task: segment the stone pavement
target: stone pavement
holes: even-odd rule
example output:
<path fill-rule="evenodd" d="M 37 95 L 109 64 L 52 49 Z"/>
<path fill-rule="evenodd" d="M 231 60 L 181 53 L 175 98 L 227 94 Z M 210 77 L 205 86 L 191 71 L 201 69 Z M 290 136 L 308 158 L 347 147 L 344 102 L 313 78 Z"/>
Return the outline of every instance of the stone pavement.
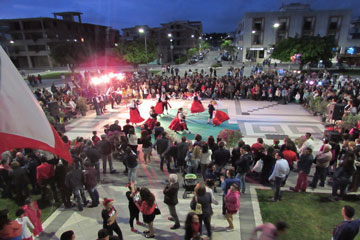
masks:
<path fill-rule="evenodd" d="M 286 135 L 292 138 L 297 137 L 308 131 L 312 132 L 315 137 L 315 149 L 319 149 L 321 143 L 320 139 L 323 128 L 319 119 L 311 115 L 296 104 L 280 105 L 275 102 L 265 102 L 245 100 L 241 101 L 233 101 L 223 100 L 220 107 L 228 111 L 230 118 L 229 123 L 237 124 L 243 133 L 245 142 L 251 144 L 255 142 L 257 137 L 263 137 L 266 143 L 271 144 L 274 136 L 278 135 L 282 137 Z M 96 239 L 97 231 L 102 228 L 101 210 L 102 206 L 96 208 L 86 208 L 81 213 L 75 209 L 65 209 L 61 207 L 50 216 L 44 224 L 45 231 L 39 239 L 58 239 L 62 232 L 73 229 L 77 239 Z M 214 214 L 212 218 L 212 224 L 214 228 L 213 239 L 239 239 L 248 240 L 252 230 L 257 224 L 262 223 L 255 187 L 260 187 L 254 184 L 247 184 L 247 193 L 241 196 L 241 206 L 239 212 L 234 218 L 235 232 L 225 232 L 227 222 L 221 214 L 221 206 L 222 198 L 221 193 L 216 193 L 215 197 L 219 202 L 219 206 L 213 205 Z M 156 217 L 154 224 L 155 228 L 156 239 L 183 239 L 184 229 L 170 230 L 172 223 L 167 220 L 169 213 L 167 207 L 163 202 L 163 196 L 162 191 L 166 183 L 167 172 L 161 172 L 159 168 L 159 159 L 153 151 L 153 160 L 149 167 L 142 163 L 142 156 L 140 155 L 141 163 L 138 169 L 138 187 L 147 186 L 155 195 L 162 214 Z M 125 198 L 127 178 L 122 172 L 124 168 L 121 162 L 115 162 L 115 168 L 121 173 L 102 175 L 98 189 L 101 200 L 105 197 L 116 199 L 114 205 L 120 214 L 117 219 L 125 239 L 143 239 L 141 232 L 145 230 L 145 226 L 135 226 L 140 233 L 132 233 L 128 223 L 129 214 L 127 206 L 129 201 Z M 105 114 L 97 117 L 94 112 L 67 125 L 67 136 L 72 139 L 78 136 L 90 137 L 93 130 L 97 130 L 100 135 L 103 131 L 103 126 L 108 123 L 113 123 L 116 118 L 120 121 L 120 125 L 124 124 L 129 115 L 128 107 L 122 105 L 115 109 L 111 109 Z M 181 187 L 179 193 L 179 202 L 177 209 L 183 227 L 186 215 L 190 210 L 189 204 L 192 198 L 182 199 L 183 190 L 182 186 L 183 180 L 179 173 L 179 180 Z M 144 100 L 139 109 L 143 118 L 147 119 L 149 107 L 155 103 L 151 100 Z M 189 106 L 190 101 L 171 100 L 170 104 L 175 109 L 184 106 Z M 285 189 L 295 185 L 297 174 L 291 173 Z M 328 192 L 330 188 L 326 187 L 324 191 Z M 208 104 L 205 99 L 204 105 Z"/>

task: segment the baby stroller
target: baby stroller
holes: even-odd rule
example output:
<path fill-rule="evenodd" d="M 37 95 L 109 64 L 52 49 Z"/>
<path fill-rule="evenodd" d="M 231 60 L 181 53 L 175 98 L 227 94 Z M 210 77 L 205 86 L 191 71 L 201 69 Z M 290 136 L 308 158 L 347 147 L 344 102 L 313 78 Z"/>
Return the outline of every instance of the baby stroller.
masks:
<path fill-rule="evenodd" d="M 194 189 L 195 187 L 198 183 L 197 175 L 195 174 L 193 174 L 189 173 L 191 174 L 186 174 L 184 177 L 184 182 L 183 186 L 185 190 L 184 191 L 183 195 L 183 199 L 186 199 L 188 194 L 194 192 Z"/>

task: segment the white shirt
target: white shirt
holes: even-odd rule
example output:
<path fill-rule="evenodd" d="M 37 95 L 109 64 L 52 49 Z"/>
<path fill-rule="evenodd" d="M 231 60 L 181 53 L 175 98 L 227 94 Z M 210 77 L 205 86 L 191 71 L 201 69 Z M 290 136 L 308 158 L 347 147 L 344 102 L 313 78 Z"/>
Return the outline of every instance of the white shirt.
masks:
<path fill-rule="evenodd" d="M 202 153 L 200 160 L 200 163 L 203 164 L 208 164 L 210 163 L 212 159 L 211 160 L 212 151 L 209 149 L 207 153 Z"/>
<path fill-rule="evenodd" d="M 32 235 L 31 231 L 30 232 L 29 227 L 31 230 L 34 229 L 34 227 L 32 223 L 31 222 L 28 217 L 24 216 L 24 217 L 15 219 L 17 222 L 22 225 L 21 239 L 30 238 Z"/>
<path fill-rule="evenodd" d="M 213 190 L 207 186 L 205 186 L 206 190 L 206 192 L 211 194 L 212 202 L 213 204 L 218 205 L 218 202 L 215 198 L 213 192 Z"/>
<path fill-rule="evenodd" d="M 290 169 L 287 160 L 283 159 L 278 159 L 280 160 L 277 160 L 273 171 L 270 177 L 269 176 L 269 181 L 270 181 L 276 178 L 274 177 L 284 178 L 290 173 Z"/>
<path fill-rule="evenodd" d="M 311 148 L 313 151 L 314 147 L 314 143 L 312 139 L 310 138 L 306 140 L 301 147 L 299 151 L 300 152 L 300 156 L 306 148 Z"/>

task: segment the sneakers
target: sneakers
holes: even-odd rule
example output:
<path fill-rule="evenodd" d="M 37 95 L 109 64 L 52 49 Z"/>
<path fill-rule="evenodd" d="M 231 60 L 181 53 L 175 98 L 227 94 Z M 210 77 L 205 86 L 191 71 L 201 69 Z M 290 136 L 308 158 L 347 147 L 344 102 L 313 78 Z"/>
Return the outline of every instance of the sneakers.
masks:
<path fill-rule="evenodd" d="M 117 170 L 113 169 L 115 170 L 110 171 L 110 174 L 114 174 L 117 173 Z"/>
<path fill-rule="evenodd" d="M 131 231 L 135 233 L 137 232 L 137 230 L 133 228 L 131 228 Z"/>
<path fill-rule="evenodd" d="M 143 225 L 143 223 L 139 221 L 136 221 L 136 224 L 139 225 Z"/>
<path fill-rule="evenodd" d="M 297 192 L 299 191 L 294 188 L 294 187 L 290 187 L 289 190 L 296 192 Z"/>
<path fill-rule="evenodd" d="M 231 232 L 234 231 L 234 228 L 231 228 L 227 227 L 225 231 L 227 232 Z"/>

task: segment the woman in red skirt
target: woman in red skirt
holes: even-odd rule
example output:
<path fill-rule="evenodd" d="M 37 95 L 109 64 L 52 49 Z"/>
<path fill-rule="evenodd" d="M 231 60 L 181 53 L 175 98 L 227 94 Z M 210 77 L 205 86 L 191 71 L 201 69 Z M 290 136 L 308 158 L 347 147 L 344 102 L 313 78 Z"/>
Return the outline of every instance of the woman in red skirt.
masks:
<path fill-rule="evenodd" d="M 190 111 L 191 109 L 191 113 L 200 113 L 204 111 L 205 111 L 205 109 L 201 102 L 198 98 L 198 96 L 195 96 L 192 103 L 191 107 Z"/>
<path fill-rule="evenodd" d="M 145 125 L 146 123 L 151 131 L 155 126 L 156 121 L 157 123 L 157 115 L 159 114 L 157 114 L 154 106 L 152 106 L 150 110 L 150 117 L 146 120 Z"/>
<path fill-rule="evenodd" d="M 182 128 L 180 124 L 180 120 L 182 119 L 183 113 L 183 108 L 179 108 L 177 113 L 175 117 L 171 122 L 169 126 L 169 130 L 170 129 L 176 132 L 179 131 L 181 131 Z"/>
<path fill-rule="evenodd" d="M 213 121 L 213 125 L 216 126 L 220 125 L 221 123 L 230 119 L 228 115 L 225 112 L 218 110 L 215 111 L 215 116 L 212 121 Z"/>
<path fill-rule="evenodd" d="M 163 114 L 163 103 L 161 99 L 162 98 L 159 98 L 157 103 L 156 104 L 154 109 L 156 114 L 160 115 Z"/>
<path fill-rule="evenodd" d="M 130 105 L 130 122 L 134 124 L 143 122 L 144 120 L 140 115 L 138 108 L 139 102 L 135 100 L 133 100 L 133 101 Z"/>

